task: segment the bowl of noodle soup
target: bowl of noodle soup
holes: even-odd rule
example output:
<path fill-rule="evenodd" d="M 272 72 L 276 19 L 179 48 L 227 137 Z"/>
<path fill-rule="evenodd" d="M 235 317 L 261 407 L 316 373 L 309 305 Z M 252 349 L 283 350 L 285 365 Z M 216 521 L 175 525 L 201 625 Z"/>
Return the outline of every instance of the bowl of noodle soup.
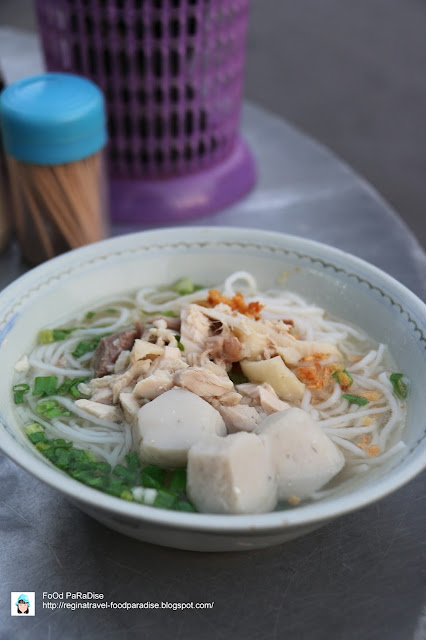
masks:
<path fill-rule="evenodd" d="M 138 539 L 177 548 L 206 551 L 249 549 L 280 543 L 308 532 L 341 515 L 365 506 L 399 488 L 424 469 L 426 462 L 425 416 L 422 383 L 426 378 L 426 308 L 423 302 L 398 282 L 371 265 L 334 248 L 297 237 L 248 229 L 194 227 L 137 233 L 90 245 L 55 258 L 19 278 L 0 294 L 0 344 L 3 372 L 0 384 L 0 447 L 4 453 L 27 471 L 64 494 L 73 503 L 105 525 Z M 98 378 L 94 372 L 93 355 L 101 340 L 139 326 L 137 341 L 174 352 L 182 367 L 199 369 L 201 356 L 176 320 L 195 310 L 212 326 L 229 327 L 246 350 L 247 328 L 262 320 L 264 334 L 274 329 L 275 349 L 262 358 L 285 361 L 300 384 L 295 398 L 282 397 L 273 377 L 258 378 L 244 367 L 245 360 L 260 360 L 256 355 L 238 361 L 238 374 L 250 373 L 227 384 L 223 396 L 206 399 L 221 415 L 233 442 L 243 441 L 241 430 L 222 397 L 241 406 L 256 421 L 246 438 L 268 440 L 260 425 L 286 410 L 303 412 L 328 441 L 337 467 L 303 494 L 303 488 L 292 493 L 282 484 L 267 508 L 258 505 L 268 499 L 263 492 L 245 509 L 224 495 L 222 512 L 193 486 L 187 495 L 167 509 L 168 490 L 155 492 L 156 483 L 134 488 L 132 459 L 125 457 L 135 451 L 134 427 L 113 416 L 120 396 L 148 378 L 146 372 L 126 387 L 121 379 L 134 364 L 131 347 L 121 349 L 126 354 Z M 95 480 L 87 475 L 88 459 L 67 474 L 67 465 L 76 451 L 88 452 L 100 469 L 118 469 L 123 474 L 106 481 L 102 470 Z M 103 414 L 89 414 L 94 377 L 105 394 L 117 394 Z M 146 463 L 174 468 L 180 458 L 167 449 L 145 451 Z M 192 485 L 197 485 L 201 468 L 206 469 L 206 452 L 200 446 L 187 463 Z M 194 390 L 179 371 L 174 369 L 168 393 Z M 137 408 L 153 406 L 163 397 L 145 393 Z M 200 286 L 177 292 L 172 283 L 189 281 Z M 224 364 L 210 353 L 212 367 Z M 306 349 L 295 358 L 292 345 Z M 324 344 L 335 345 L 336 353 L 324 348 Z M 225 363 L 229 375 L 233 371 L 234 364 Z M 227 434 L 216 430 L 213 440 Z M 168 331 L 171 338 L 161 342 Z"/>

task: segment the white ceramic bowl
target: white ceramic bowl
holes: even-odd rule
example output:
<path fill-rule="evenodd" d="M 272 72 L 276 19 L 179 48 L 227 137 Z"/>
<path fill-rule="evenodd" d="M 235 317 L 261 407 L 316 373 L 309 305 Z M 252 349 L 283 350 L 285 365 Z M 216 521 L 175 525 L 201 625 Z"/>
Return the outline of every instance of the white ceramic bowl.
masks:
<path fill-rule="evenodd" d="M 214 551 L 248 549 L 281 543 L 313 530 L 338 516 L 362 507 L 394 491 L 418 474 L 426 465 L 426 427 L 424 385 L 426 374 L 426 306 L 415 295 L 389 276 L 367 263 L 336 249 L 300 238 L 256 230 L 194 227 L 165 229 L 122 236 L 76 250 L 50 261 L 22 276 L 0 294 L 0 356 L 2 367 L 0 385 L 0 447 L 11 459 L 41 480 L 60 491 L 81 509 L 108 526 L 132 537 L 158 544 L 185 549 Z M 316 503 L 261 515 L 229 516 L 184 513 L 157 509 L 128 502 L 94 490 L 74 480 L 37 455 L 23 434 L 14 411 L 11 389 L 14 365 L 21 355 L 32 348 L 38 329 L 53 322 L 59 324 L 62 319 L 108 295 L 150 284 L 165 284 L 185 275 L 208 285 L 219 283 L 230 273 L 242 269 L 253 272 L 261 288 L 272 286 L 283 271 L 290 271 L 286 285 L 336 315 L 362 327 L 376 340 L 388 344 L 399 369 L 410 378 L 410 393 L 408 401 L 408 422 L 404 437 L 407 448 L 398 458 L 394 458 L 367 476 L 359 477 L 350 490 Z"/>

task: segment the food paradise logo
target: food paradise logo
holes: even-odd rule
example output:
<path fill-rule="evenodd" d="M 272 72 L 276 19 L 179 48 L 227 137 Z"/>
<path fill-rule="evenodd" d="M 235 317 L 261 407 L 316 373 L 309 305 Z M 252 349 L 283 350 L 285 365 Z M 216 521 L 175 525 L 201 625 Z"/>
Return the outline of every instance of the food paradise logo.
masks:
<path fill-rule="evenodd" d="M 19 616 L 23 617 L 28 616 L 35 616 L 35 592 L 28 592 L 30 591 L 22 592 L 11 592 L 11 616 Z"/>

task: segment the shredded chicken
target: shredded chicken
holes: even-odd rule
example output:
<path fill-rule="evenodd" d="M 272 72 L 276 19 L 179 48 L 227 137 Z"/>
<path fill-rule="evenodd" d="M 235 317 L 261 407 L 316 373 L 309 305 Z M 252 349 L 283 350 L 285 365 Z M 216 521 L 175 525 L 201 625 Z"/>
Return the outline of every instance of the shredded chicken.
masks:
<path fill-rule="evenodd" d="M 114 373 L 117 374 L 123 373 L 128 367 L 130 362 L 130 353 L 132 353 L 128 350 L 125 350 L 120 353 L 114 365 Z"/>
<path fill-rule="evenodd" d="M 259 391 L 260 385 L 253 383 L 247 382 L 249 383 L 244 383 L 236 385 L 236 388 L 238 392 L 246 397 L 250 398 L 256 401 L 259 399 Z M 270 387 L 270 385 L 267 386 Z"/>
<path fill-rule="evenodd" d="M 180 372 L 175 375 L 175 381 L 176 385 L 185 388 L 203 398 L 214 397 L 219 397 L 231 391 L 234 386 L 232 382 L 227 376 L 219 375 L 213 371 L 200 367 L 191 367 Z"/>
<path fill-rule="evenodd" d="M 221 405 L 226 406 L 233 406 L 239 404 L 242 399 L 242 395 L 238 393 L 233 391 L 230 391 L 220 397 L 220 401 Z"/>
<path fill-rule="evenodd" d="M 260 385 L 251 383 L 244 383 L 236 387 L 239 393 L 243 394 L 243 395 L 252 399 L 252 404 L 256 405 L 260 405 L 267 415 L 290 408 L 289 404 L 279 399 L 276 393 L 271 385 L 267 383 L 264 383 Z"/>
<path fill-rule="evenodd" d="M 147 340 L 143 339 L 136 339 L 133 348 L 130 354 L 130 360 L 132 364 L 140 360 L 142 360 L 148 357 L 152 360 L 153 359 L 164 354 L 164 348 L 152 343 Z"/>
<path fill-rule="evenodd" d="M 137 414 L 141 406 L 140 402 L 138 400 L 133 393 L 120 393 L 119 399 L 122 410 L 123 410 L 126 421 L 133 426 L 135 419 L 136 421 Z"/>
<path fill-rule="evenodd" d="M 173 373 L 179 370 L 187 368 L 189 365 L 181 358 L 182 354 L 178 347 L 165 346 L 163 355 L 156 359 L 153 363 L 149 370 L 148 375 L 154 374 L 157 370 L 165 370 L 169 372 Z"/>
<path fill-rule="evenodd" d="M 166 324 L 167 328 L 172 330 L 172 331 L 176 332 L 180 330 L 181 321 L 179 317 L 172 317 L 160 315 L 157 315 L 150 318 L 150 324 L 154 324 L 157 320 L 163 320 Z"/>
<path fill-rule="evenodd" d="M 227 330 L 226 336 L 235 335 L 243 347 L 238 359 L 257 359 L 266 351 L 270 357 L 280 354 L 287 365 L 296 365 L 301 359 L 314 353 L 329 354 L 340 360 L 342 357 L 338 349 L 330 343 L 299 340 L 290 333 L 291 326 L 283 321 L 267 320 L 255 320 L 236 311 L 232 312 L 229 306 L 221 303 L 211 308 L 193 304 L 189 305 L 191 312 L 182 310 L 182 319 L 189 314 L 193 321 L 191 326 L 182 320 L 182 336 L 184 329 L 190 331 L 194 324 L 196 328 L 196 339 L 192 333 L 187 336 L 187 347 L 185 344 L 185 352 L 194 350 L 199 353 L 204 351 L 209 337 L 209 322 L 220 322 L 223 327 L 222 331 Z"/>
<path fill-rule="evenodd" d="M 207 339 L 205 345 L 207 353 L 216 361 L 227 363 L 231 363 L 238 362 L 242 357 L 243 346 L 236 336 L 224 337 L 222 334 L 217 336 L 213 336 Z"/>
<path fill-rule="evenodd" d="M 260 403 L 263 409 L 267 415 L 277 412 L 285 410 L 290 408 L 289 404 L 279 399 L 273 389 L 266 389 L 261 386 L 259 390 L 259 397 Z M 266 385 L 269 387 L 271 385 Z"/>
<path fill-rule="evenodd" d="M 109 375 L 99 378 L 94 378 L 90 381 L 89 385 L 93 393 L 96 389 L 98 389 L 104 387 L 111 387 L 117 378 L 119 376 L 115 375 Z"/>
<path fill-rule="evenodd" d="M 168 344 L 172 346 L 177 346 L 177 341 L 174 332 L 167 327 L 167 323 L 165 319 L 159 319 L 154 321 L 152 327 L 146 328 L 142 336 L 143 339 L 150 342 L 154 342 L 158 346 L 162 347 Z"/>
<path fill-rule="evenodd" d="M 150 400 L 154 399 L 164 392 L 169 390 L 174 386 L 173 377 L 169 372 L 163 370 L 159 370 L 143 379 L 138 381 L 133 390 L 133 394 L 138 398 L 142 398 Z"/>
<path fill-rule="evenodd" d="M 111 405 L 113 404 L 113 395 L 112 390 L 108 387 L 102 387 L 94 391 L 91 397 L 92 401 L 104 404 Z"/>
<path fill-rule="evenodd" d="M 125 372 L 122 375 L 116 376 L 112 384 L 113 398 L 113 403 L 117 402 L 120 394 L 125 388 L 135 383 L 137 379 L 147 373 L 151 364 L 151 360 L 148 359 L 139 361 L 134 364 Z"/>
<path fill-rule="evenodd" d="M 118 422 L 123 419 L 123 415 L 120 408 L 113 406 L 104 404 L 90 400 L 83 399 L 79 399 L 75 401 L 75 405 L 79 408 L 85 411 L 89 414 L 95 417 L 103 420 L 107 420 L 111 422 Z"/>
<path fill-rule="evenodd" d="M 181 343 L 183 344 L 185 353 L 193 351 L 197 352 L 201 352 L 205 350 L 205 340 L 209 337 L 210 325 L 209 319 L 203 312 L 203 308 L 195 304 L 191 304 L 181 310 Z"/>
<path fill-rule="evenodd" d="M 223 406 L 219 403 L 215 404 L 215 405 L 225 422 L 229 434 L 240 431 L 253 431 L 260 422 L 262 418 L 259 412 L 253 407 L 247 405 L 239 404 L 235 406 Z"/>

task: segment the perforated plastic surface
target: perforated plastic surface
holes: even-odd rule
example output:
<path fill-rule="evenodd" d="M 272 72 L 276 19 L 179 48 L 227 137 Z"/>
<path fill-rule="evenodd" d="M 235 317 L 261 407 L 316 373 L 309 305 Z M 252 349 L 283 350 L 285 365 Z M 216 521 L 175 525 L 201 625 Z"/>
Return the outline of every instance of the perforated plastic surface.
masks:
<path fill-rule="evenodd" d="M 111 175 L 118 178 L 157 178 L 186 175 L 218 165 L 231 154 L 236 145 L 241 103 L 248 10 L 248 0 L 37 0 L 36 4 L 46 63 L 49 70 L 70 71 L 90 77 L 103 89 L 107 99 L 110 140 L 109 155 Z"/>

